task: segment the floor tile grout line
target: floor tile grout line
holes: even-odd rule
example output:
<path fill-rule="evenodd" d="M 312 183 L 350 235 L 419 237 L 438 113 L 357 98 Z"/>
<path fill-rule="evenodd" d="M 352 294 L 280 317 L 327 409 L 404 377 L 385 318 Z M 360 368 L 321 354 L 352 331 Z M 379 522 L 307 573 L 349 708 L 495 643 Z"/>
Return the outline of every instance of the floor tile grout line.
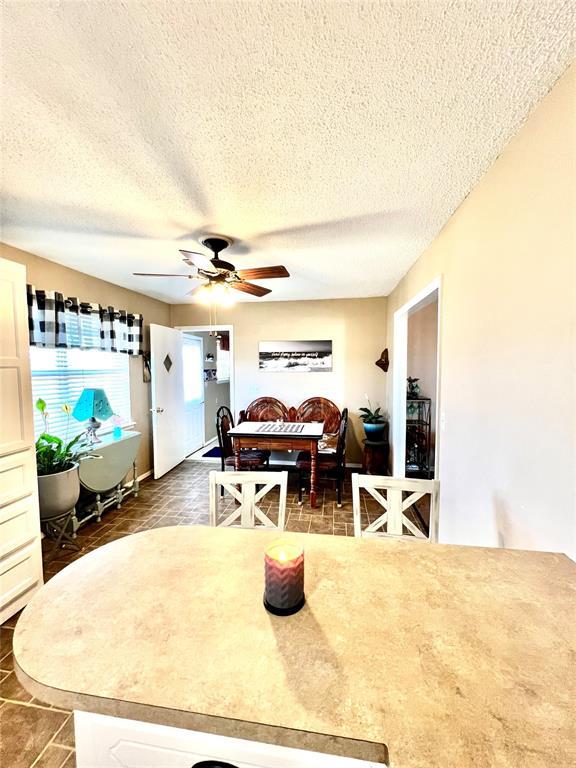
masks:
<path fill-rule="evenodd" d="M 3 697 L 0 697 L 0 701 L 11 704 L 21 706 L 44 710 L 54 712 L 59 712 L 63 714 L 69 714 L 69 712 L 60 709 L 52 708 L 49 706 L 41 704 L 38 704 L 32 701 L 28 702 L 23 701 L 15 699 L 11 699 Z"/>
<path fill-rule="evenodd" d="M 38 765 L 41 758 L 47 751 L 50 746 L 55 746 L 66 751 L 66 753 L 62 761 L 57 768 L 62 768 L 69 758 L 71 753 L 75 752 L 75 749 L 61 745 L 54 744 L 52 740 L 50 740 L 31 764 L 29 768 L 33 768 Z"/>
<path fill-rule="evenodd" d="M 58 746 L 71 751 L 74 751 L 74 749 L 66 745 L 59 743 L 55 740 L 58 735 L 72 718 L 73 722 L 73 713 L 70 713 L 68 719 L 67 717 L 61 726 L 55 733 L 49 743 L 55 745 L 53 746 Z"/>

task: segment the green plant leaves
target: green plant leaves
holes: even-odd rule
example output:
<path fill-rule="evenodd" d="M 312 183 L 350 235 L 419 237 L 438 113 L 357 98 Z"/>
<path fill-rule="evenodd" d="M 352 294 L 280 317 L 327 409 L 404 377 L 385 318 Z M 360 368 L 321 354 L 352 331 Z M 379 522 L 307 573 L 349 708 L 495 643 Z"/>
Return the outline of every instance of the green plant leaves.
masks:
<path fill-rule="evenodd" d="M 80 433 L 67 444 L 64 449 L 66 453 L 69 453 L 74 445 L 83 437 L 83 433 Z M 82 446 L 78 446 L 79 448 Z"/>
<path fill-rule="evenodd" d="M 80 442 L 85 433 L 80 433 L 67 444 L 59 437 L 45 433 L 42 433 L 38 438 L 35 445 L 36 453 L 36 462 L 38 475 L 44 475 L 55 474 L 69 469 L 74 465 L 78 451 L 84 446 L 84 442 Z"/>
<path fill-rule="evenodd" d="M 358 409 L 360 413 L 360 418 L 364 423 L 371 424 L 380 424 L 385 422 L 385 417 L 379 406 L 373 412 L 370 408 L 362 407 Z"/>

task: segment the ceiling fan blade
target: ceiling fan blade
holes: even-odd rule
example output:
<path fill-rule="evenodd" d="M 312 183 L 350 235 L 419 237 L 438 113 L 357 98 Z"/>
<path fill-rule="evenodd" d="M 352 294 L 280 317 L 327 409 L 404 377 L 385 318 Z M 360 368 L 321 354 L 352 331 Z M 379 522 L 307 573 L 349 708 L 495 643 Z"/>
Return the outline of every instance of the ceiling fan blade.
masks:
<path fill-rule="evenodd" d="M 254 280 L 291 277 L 285 266 L 280 266 L 275 266 L 247 269 L 241 269 L 236 271 L 236 273 L 241 279 Z"/>
<path fill-rule="evenodd" d="M 237 281 L 227 283 L 231 288 L 259 297 L 263 296 L 271 292 L 271 290 L 251 283 L 238 281 Z"/>
<path fill-rule="evenodd" d="M 192 279 L 194 277 L 193 275 L 183 274 L 156 273 L 150 273 L 136 272 L 132 275 L 139 276 L 145 276 L 168 277 L 180 277 L 188 279 Z"/>
<path fill-rule="evenodd" d="M 180 250 L 180 252 L 184 257 L 185 262 L 203 270 L 203 271 L 216 273 L 217 271 L 210 259 L 203 254 L 184 250 Z"/>

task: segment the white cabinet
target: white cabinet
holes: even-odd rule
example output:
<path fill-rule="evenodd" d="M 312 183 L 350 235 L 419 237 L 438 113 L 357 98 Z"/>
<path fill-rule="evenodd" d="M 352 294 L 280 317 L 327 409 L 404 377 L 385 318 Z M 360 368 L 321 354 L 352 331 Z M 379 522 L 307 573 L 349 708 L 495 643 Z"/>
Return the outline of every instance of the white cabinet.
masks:
<path fill-rule="evenodd" d="M 42 583 L 42 566 L 34 441 L 27 313 L 25 269 L 22 265 L 0 258 L 0 624 L 22 608 Z"/>
<path fill-rule="evenodd" d="M 228 737 L 84 712 L 74 712 L 77 768 L 153 768 L 251 768 L 386 768 L 383 764 Z"/>

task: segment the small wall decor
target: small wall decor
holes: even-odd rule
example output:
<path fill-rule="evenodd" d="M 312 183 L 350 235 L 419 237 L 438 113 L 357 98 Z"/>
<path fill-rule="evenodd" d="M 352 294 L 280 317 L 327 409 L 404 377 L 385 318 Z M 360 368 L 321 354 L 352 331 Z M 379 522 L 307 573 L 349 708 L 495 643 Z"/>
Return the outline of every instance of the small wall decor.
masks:
<path fill-rule="evenodd" d="M 375 362 L 376 366 L 380 368 L 385 372 L 387 372 L 389 367 L 389 354 L 387 348 L 382 351 L 380 358 Z"/>
<path fill-rule="evenodd" d="M 332 340 L 301 340 L 299 341 L 261 341 L 259 345 L 259 369 L 263 371 L 274 372 L 278 371 L 285 372 L 293 371 L 298 372 L 332 372 Z"/>
<path fill-rule="evenodd" d="M 204 369 L 204 381 L 206 382 L 211 381 L 215 381 L 217 378 L 217 369 L 213 368 L 215 369 Z"/>

